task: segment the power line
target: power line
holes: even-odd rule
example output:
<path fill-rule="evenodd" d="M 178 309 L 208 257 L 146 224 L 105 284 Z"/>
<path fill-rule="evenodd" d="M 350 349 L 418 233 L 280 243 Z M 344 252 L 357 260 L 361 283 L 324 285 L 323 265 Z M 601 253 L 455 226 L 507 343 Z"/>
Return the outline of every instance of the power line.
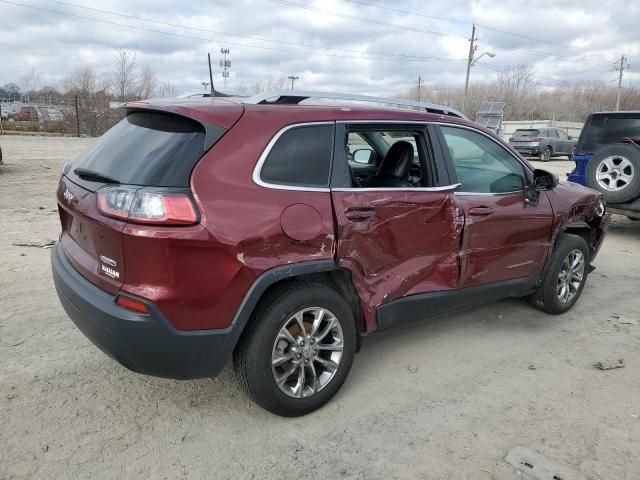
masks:
<path fill-rule="evenodd" d="M 340 58 L 356 58 L 376 60 L 386 60 L 373 57 L 376 56 L 388 57 L 394 61 L 404 60 L 409 61 L 422 61 L 426 60 L 441 61 L 460 61 L 464 59 L 447 58 L 384 52 L 356 50 L 321 46 L 305 43 L 271 39 L 248 35 L 218 31 L 195 26 L 178 24 L 145 18 L 107 10 L 99 9 L 73 3 L 54 0 L 43 0 L 52 3 L 72 7 L 144 22 L 173 27 L 232 37 L 245 38 L 250 40 L 317 49 L 359 54 L 365 56 L 340 56 L 322 53 L 329 56 L 336 56 Z M 135 25 L 126 25 L 95 18 L 79 15 L 72 13 L 8 1 L 2 1 L 6 3 L 41 10 L 62 15 L 74 16 L 79 18 L 125 26 L 131 28 Z M 270 48 L 244 44 L 235 44 L 223 41 L 232 45 L 275 50 L 291 53 L 303 53 L 308 54 L 309 52 Z M 168 32 L 152 30 L 141 27 L 139 29 L 178 36 L 183 35 Z M 185 38 L 201 38 L 189 36 Z"/>
<path fill-rule="evenodd" d="M 343 18 L 399 29 L 405 31 L 412 31 L 420 33 L 436 35 L 445 37 L 462 38 L 467 38 L 463 35 L 438 31 L 426 30 L 399 24 L 341 13 L 287 0 L 269 0 L 269 1 L 280 4 L 308 10 L 315 11 Z M 493 46 L 509 50 L 526 52 L 534 56 L 547 57 L 554 57 L 561 58 L 567 61 L 597 65 L 603 65 L 606 63 L 578 59 L 573 57 L 554 53 L 536 51 L 490 41 L 484 40 L 484 42 Z"/>
<path fill-rule="evenodd" d="M 559 46 L 589 53 L 592 51 L 585 49 L 547 40 L 536 38 L 521 34 L 511 32 L 475 22 L 471 21 L 442 17 L 404 10 L 371 3 L 360 0 L 344 0 L 347 2 L 353 3 L 394 12 L 417 16 L 425 18 L 456 23 L 468 25 L 474 24 L 485 29 L 512 36 L 547 44 Z"/>

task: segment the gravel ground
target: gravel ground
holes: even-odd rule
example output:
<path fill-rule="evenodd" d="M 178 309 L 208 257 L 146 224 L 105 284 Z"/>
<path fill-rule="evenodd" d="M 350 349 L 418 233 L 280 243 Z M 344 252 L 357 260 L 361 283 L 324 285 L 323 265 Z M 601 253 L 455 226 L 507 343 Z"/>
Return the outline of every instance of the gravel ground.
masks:
<path fill-rule="evenodd" d="M 131 373 L 100 352 L 73 325 L 59 305 L 51 280 L 48 249 L 12 245 L 56 239 L 59 229 L 54 192 L 62 164 L 90 144 L 90 139 L 0 136 L 5 163 L 0 170 L 0 478 L 109 478 L 448 479 L 507 479 L 526 478 L 503 459 L 518 444 L 582 472 L 589 479 L 640 479 L 640 305 L 637 298 L 640 275 L 640 223 L 616 216 L 593 272 L 576 308 L 559 318 L 545 315 L 516 300 L 502 301 L 466 312 L 367 337 L 343 389 L 325 408 L 301 419 L 282 419 L 257 408 L 241 393 L 228 366 L 218 378 L 184 382 L 152 378 Z M 623 357 L 626 367 L 602 372 L 592 367 L 596 361 L 614 361 Z M 567 172 L 570 162 L 558 160 L 542 166 L 558 172 Z"/>

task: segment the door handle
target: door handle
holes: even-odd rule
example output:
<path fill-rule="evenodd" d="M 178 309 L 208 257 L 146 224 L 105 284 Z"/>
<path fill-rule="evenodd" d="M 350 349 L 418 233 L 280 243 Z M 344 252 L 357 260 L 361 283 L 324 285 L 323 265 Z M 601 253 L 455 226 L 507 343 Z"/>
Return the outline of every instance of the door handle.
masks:
<path fill-rule="evenodd" d="M 351 208 L 345 210 L 345 215 L 348 220 L 355 222 L 359 222 L 364 221 L 372 217 L 375 213 L 374 208 Z"/>
<path fill-rule="evenodd" d="M 468 211 L 469 215 L 478 216 L 486 216 L 490 215 L 495 212 L 492 208 L 485 206 L 477 206 L 479 207 L 474 207 L 469 209 Z"/>

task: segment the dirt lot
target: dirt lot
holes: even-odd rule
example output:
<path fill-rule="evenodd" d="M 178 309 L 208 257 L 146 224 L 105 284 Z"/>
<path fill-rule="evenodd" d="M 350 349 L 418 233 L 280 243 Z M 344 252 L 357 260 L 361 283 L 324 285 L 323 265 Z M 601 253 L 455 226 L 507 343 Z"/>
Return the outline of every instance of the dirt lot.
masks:
<path fill-rule="evenodd" d="M 580 471 L 589 479 L 640 479 L 640 303 L 637 296 L 640 277 L 640 224 L 617 216 L 581 299 L 574 309 L 561 317 L 546 316 L 520 301 L 507 301 L 367 338 L 343 389 L 328 406 L 305 418 L 283 419 L 267 413 L 248 401 L 239 389 L 229 367 L 217 379 L 182 382 L 150 378 L 131 373 L 97 350 L 73 325 L 59 305 L 51 280 L 48 249 L 12 245 L 56 239 L 59 230 L 54 193 L 62 164 L 91 143 L 90 139 L 27 137 L 0 137 L 5 163 L 0 170 L 0 478 L 216 478 L 475 479 L 527 479 L 504 461 L 505 455 L 518 444 Z M 624 359 L 625 368 L 601 372 L 593 367 L 594 362 Z M 570 162 L 556 161 L 544 166 L 566 172 Z"/>

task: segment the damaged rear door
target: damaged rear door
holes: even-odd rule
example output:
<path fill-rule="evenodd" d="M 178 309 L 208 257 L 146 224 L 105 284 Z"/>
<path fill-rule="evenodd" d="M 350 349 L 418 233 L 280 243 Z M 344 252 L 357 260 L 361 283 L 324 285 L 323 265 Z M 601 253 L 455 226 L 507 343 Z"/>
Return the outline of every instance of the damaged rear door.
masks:
<path fill-rule="evenodd" d="M 338 231 L 337 258 L 340 266 L 351 269 L 353 282 L 361 301 L 367 332 L 377 329 L 376 312 L 379 306 L 404 296 L 456 288 L 458 280 L 460 236 L 464 218 L 453 193 L 457 185 L 450 185 L 447 172 L 437 166 L 426 125 L 416 124 L 346 124 L 337 124 L 332 181 L 332 195 Z M 372 156 L 384 163 L 391 146 L 398 141 L 410 143 L 414 150 L 414 159 L 406 182 L 391 179 L 387 186 L 384 179 L 375 183 L 355 176 L 353 172 L 353 160 L 349 155 L 354 149 L 350 143 L 361 142 L 364 137 L 369 145 L 358 145 L 357 149 L 370 148 L 373 152 Z"/>

